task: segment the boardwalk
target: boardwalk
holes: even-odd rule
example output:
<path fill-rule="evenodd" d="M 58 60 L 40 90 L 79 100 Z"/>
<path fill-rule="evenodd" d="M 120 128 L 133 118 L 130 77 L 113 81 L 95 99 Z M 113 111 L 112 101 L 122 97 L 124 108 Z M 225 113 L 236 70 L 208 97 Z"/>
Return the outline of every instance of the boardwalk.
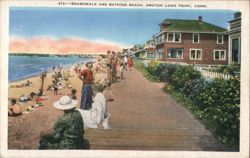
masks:
<path fill-rule="evenodd" d="M 193 117 L 191 113 L 177 103 L 167 95 L 162 92 L 160 84 L 152 83 L 148 82 L 138 71 L 135 70 L 126 72 L 126 79 L 121 82 L 112 85 L 111 89 L 106 90 L 107 97 L 112 97 L 115 101 L 108 103 L 108 109 L 111 114 L 110 122 L 111 130 L 105 130 L 87 129 L 85 133 L 85 137 L 90 143 L 90 149 L 105 149 L 128 150 L 173 150 L 196 151 L 215 151 L 228 150 L 216 140 L 209 131 L 205 129 L 203 125 Z"/>

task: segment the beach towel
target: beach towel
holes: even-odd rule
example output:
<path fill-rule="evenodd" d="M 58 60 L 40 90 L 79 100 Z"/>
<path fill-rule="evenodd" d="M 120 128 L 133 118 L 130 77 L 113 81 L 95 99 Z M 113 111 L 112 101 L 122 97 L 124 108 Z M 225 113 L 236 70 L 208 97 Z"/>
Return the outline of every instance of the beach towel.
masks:
<path fill-rule="evenodd" d="M 50 97 L 43 96 L 39 96 L 41 97 L 36 97 L 35 100 L 37 102 L 44 101 L 42 100 L 46 100 Z"/>

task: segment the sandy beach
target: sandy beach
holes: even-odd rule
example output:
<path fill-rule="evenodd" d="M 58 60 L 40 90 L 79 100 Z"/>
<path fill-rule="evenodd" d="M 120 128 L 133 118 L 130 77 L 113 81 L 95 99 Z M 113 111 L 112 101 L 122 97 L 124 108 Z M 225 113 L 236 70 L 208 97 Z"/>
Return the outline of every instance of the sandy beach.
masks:
<path fill-rule="evenodd" d="M 33 109 L 29 113 L 14 117 L 8 117 L 8 138 L 9 138 L 8 142 L 10 150 L 16 147 L 18 143 L 19 149 L 30 149 L 30 147 L 25 146 L 25 143 L 21 143 L 20 136 L 25 138 L 25 140 L 33 143 L 31 148 L 36 149 L 39 141 L 39 133 L 44 130 L 51 128 L 59 116 L 63 115 L 62 111 L 56 110 L 53 106 L 53 102 L 57 100 L 62 96 L 71 94 L 71 89 L 65 87 L 64 89 L 58 90 L 58 94 L 56 96 L 53 91 L 47 91 L 48 86 L 52 83 L 52 73 L 48 73 L 44 81 L 44 94 L 47 99 L 40 102 L 44 105 Z M 41 79 L 40 76 L 32 77 L 24 80 L 9 83 L 9 97 L 8 95 L 9 100 L 13 98 L 19 99 L 18 98 L 23 95 L 28 95 L 32 92 L 38 93 L 41 85 Z M 74 70 L 74 67 L 70 67 L 70 76 L 69 81 L 70 80 L 72 84 L 72 88 L 77 89 L 77 97 L 78 103 L 77 108 L 79 108 L 79 105 L 82 85 L 82 81 L 78 77 Z M 36 101 L 29 101 L 25 102 L 17 102 L 21 105 L 23 113 L 26 113 L 28 107 L 36 104 Z M 101 79 L 105 77 L 105 73 L 98 72 L 100 73 L 95 73 L 95 82 L 97 82 Z M 18 88 L 17 89 L 16 85 L 20 85 L 26 83 L 28 79 L 30 81 L 34 83 L 30 86 Z M 65 85 L 65 81 L 62 81 L 62 85 Z"/>

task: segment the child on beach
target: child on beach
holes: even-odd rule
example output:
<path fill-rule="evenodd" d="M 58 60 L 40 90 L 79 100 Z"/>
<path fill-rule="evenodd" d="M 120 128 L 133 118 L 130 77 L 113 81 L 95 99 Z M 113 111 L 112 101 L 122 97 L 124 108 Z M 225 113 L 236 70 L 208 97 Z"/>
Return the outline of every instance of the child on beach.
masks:
<path fill-rule="evenodd" d="M 54 90 L 54 95 L 57 95 L 58 89 L 55 85 Z"/>
<path fill-rule="evenodd" d="M 57 95 L 58 90 L 57 83 L 54 79 L 52 82 L 53 82 L 52 86 L 54 91 L 54 95 Z"/>
<path fill-rule="evenodd" d="M 76 97 L 77 90 L 76 89 L 72 89 L 71 91 L 71 95 L 70 95 L 72 99 L 77 100 L 77 95 Z"/>
<path fill-rule="evenodd" d="M 72 84 L 70 80 L 69 79 L 65 79 L 66 83 L 66 87 L 69 89 L 73 88 L 72 87 Z"/>
<path fill-rule="evenodd" d="M 22 114 L 22 110 L 20 104 L 16 103 L 16 99 L 12 99 L 11 102 L 11 104 L 8 109 L 8 115 L 11 116 L 17 116 Z"/>

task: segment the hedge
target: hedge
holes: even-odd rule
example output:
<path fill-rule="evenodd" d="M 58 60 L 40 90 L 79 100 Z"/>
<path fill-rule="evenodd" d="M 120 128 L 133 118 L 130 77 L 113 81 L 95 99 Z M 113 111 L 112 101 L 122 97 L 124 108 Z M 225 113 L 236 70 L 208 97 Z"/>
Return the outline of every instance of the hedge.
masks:
<path fill-rule="evenodd" d="M 149 73 L 159 80 L 167 83 L 166 89 L 170 89 L 168 88 L 171 87 L 177 91 L 187 98 L 192 102 L 192 109 L 196 109 L 192 112 L 197 116 L 209 127 L 210 131 L 216 135 L 218 139 L 227 144 L 231 146 L 239 147 L 239 128 L 240 122 L 239 118 L 240 114 L 240 79 L 237 77 L 233 77 L 227 80 L 220 78 L 216 78 L 209 82 L 204 79 L 199 71 L 190 66 L 175 65 L 166 63 L 158 63 L 154 61 L 149 63 L 149 65 L 147 69 Z"/>

